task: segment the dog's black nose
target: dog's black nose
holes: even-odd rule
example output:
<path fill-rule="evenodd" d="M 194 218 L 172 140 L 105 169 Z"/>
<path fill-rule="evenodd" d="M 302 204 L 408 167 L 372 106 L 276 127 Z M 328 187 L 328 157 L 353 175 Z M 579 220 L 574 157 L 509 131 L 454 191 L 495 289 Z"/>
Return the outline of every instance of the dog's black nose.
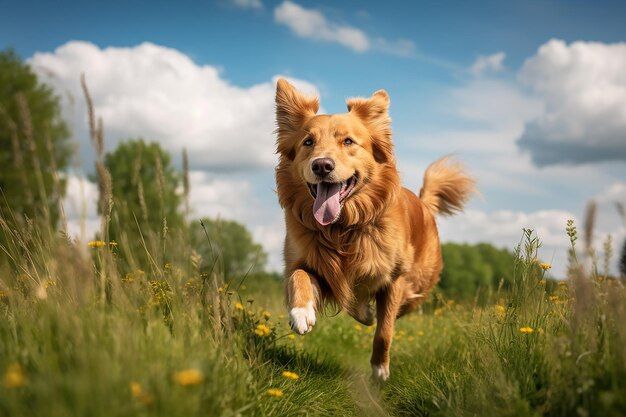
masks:
<path fill-rule="evenodd" d="M 312 162 L 312 169 L 313 173 L 323 178 L 328 174 L 334 170 L 335 164 L 333 160 L 329 158 L 318 158 Z"/>

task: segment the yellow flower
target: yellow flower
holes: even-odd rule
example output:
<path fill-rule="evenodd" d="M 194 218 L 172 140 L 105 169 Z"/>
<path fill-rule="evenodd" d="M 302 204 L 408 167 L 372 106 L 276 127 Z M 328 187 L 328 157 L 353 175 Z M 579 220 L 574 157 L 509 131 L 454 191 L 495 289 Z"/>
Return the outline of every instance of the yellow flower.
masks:
<path fill-rule="evenodd" d="M 117 247 L 118 245 L 119 244 L 115 241 L 110 241 L 109 244 L 111 247 Z"/>
<path fill-rule="evenodd" d="M 175 373 L 173 378 L 176 383 L 183 386 L 196 385 L 202 383 L 204 376 L 202 372 L 196 369 L 191 368 Z"/>
<path fill-rule="evenodd" d="M 540 263 L 539 265 L 544 271 L 549 269 L 553 266 L 551 264 L 547 263 Z"/>
<path fill-rule="evenodd" d="M 283 391 L 282 391 L 278 389 L 269 389 L 265 392 L 269 395 L 277 397 L 281 397 L 284 395 Z"/>
<path fill-rule="evenodd" d="M 354 324 L 354 329 L 357 331 L 361 331 L 362 329 L 362 327 L 360 325 L 356 324 L 355 326 Z"/>
<path fill-rule="evenodd" d="M 239 302 L 236 302 L 234 305 L 235 308 L 240 310 L 244 310 L 244 306 Z"/>
<path fill-rule="evenodd" d="M 520 332 L 525 334 L 529 334 L 533 332 L 533 329 L 530 327 L 521 327 L 519 330 Z"/>
<path fill-rule="evenodd" d="M 290 334 L 286 337 L 292 340 L 293 340 L 297 337 L 293 334 Z"/>
<path fill-rule="evenodd" d="M 145 405 L 149 405 L 153 403 L 154 399 L 150 394 L 143 392 L 141 385 L 138 382 L 132 381 L 129 384 L 132 396 L 138 400 Z"/>
<path fill-rule="evenodd" d="M 287 378 L 290 379 L 295 380 L 299 379 L 299 375 L 295 373 L 287 371 L 284 371 L 282 374 L 282 376 Z"/>
<path fill-rule="evenodd" d="M 107 244 L 103 241 L 97 240 L 96 241 L 92 241 L 88 242 L 88 246 L 93 248 L 97 247 L 101 247 L 106 245 Z"/>
<path fill-rule="evenodd" d="M 164 266 L 164 269 L 167 270 L 171 270 L 172 267 L 170 263 L 166 263 Z"/>
<path fill-rule="evenodd" d="M 271 313 L 267 311 L 265 311 L 264 310 L 263 315 L 265 319 L 265 320 L 269 320 L 270 316 L 271 318 Z"/>
<path fill-rule="evenodd" d="M 131 393 L 133 396 L 133 397 L 137 398 L 142 394 L 142 390 L 141 385 L 137 382 L 131 381 L 130 383 L 130 387 Z"/>
<path fill-rule="evenodd" d="M 11 364 L 7 369 L 4 376 L 4 386 L 7 388 L 18 388 L 24 386 L 26 383 L 26 377 L 23 368 L 18 364 Z"/>
<path fill-rule="evenodd" d="M 258 324 L 254 332 L 259 336 L 263 337 L 271 334 L 271 330 L 267 325 L 263 324 Z"/>
<path fill-rule="evenodd" d="M 500 313 L 504 313 L 506 311 L 506 307 L 505 307 L 501 305 L 496 305 L 495 307 L 496 311 Z"/>
<path fill-rule="evenodd" d="M 224 289 L 221 287 L 218 288 L 218 293 L 223 293 Z"/>
<path fill-rule="evenodd" d="M 556 301 L 558 300 L 558 296 L 554 295 L 553 296 L 549 296 L 549 301 Z"/>
<path fill-rule="evenodd" d="M 424 331 L 420 330 L 417 332 L 418 336 L 423 336 L 425 335 Z"/>

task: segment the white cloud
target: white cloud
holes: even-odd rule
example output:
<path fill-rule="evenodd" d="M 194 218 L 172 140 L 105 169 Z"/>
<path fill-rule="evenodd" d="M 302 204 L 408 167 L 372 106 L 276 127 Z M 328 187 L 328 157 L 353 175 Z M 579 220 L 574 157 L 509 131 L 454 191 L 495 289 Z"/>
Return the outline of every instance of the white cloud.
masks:
<path fill-rule="evenodd" d="M 93 239 L 100 226 L 100 218 L 97 212 L 98 190 L 97 185 L 89 181 L 85 177 L 74 174 L 69 174 L 65 177 L 67 182 L 66 189 L 66 194 L 63 200 L 63 205 L 65 216 L 67 223 L 67 232 L 76 239 L 83 242 Z"/>
<path fill-rule="evenodd" d="M 362 31 L 347 25 L 340 25 L 329 22 L 323 14 L 317 10 L 307 9 L 297 4 L 290 1 L 285 1 L 274 9 L 274 17 L 277 22 L 286 25 L 297 35 L 304 38 L 334 42 L 336 42 L 358 52 L 364 52 L 370 48 L 370 43 L 366 34 Z"/>
<path fill-rule="evenodd" d="M 85 159 L 92 159 L 85 152 L 91 148 L 86 135 L 86 111 L 79 80 L 81 72 L 85 74 L 97 115 L 103 118 L 107 149 L 113 149 L 120 140 L 131 137 L 141 137 L 158 142 L 174 155 L 178 155 L 184 146 L 189 150 L 191 167 L 219 170 L 230 170 L 274 166 L 276 159 L 274 152 L 274 107 L 275 79 L 245 88 L 233 85 L 221 78 L 218 68 L 206 65 L 199 65 L 177 50 L 148 43 L 129 48 L 111 47 L 102 49 L 88 42 L 71 41 L 50 53 L 37 53 L 29 60 L 37 74 L 61 95 L 73 97 L 73 103 L 66 104 L 65 111 L 71 121 L 77 113 L 82 121 L 77 128 Z M 304 81 L 292 80 L 301 90 L 315 92 L 315 87 Z"/>
<path fill-rule="evenodd" d="M 477 58 L 470 68 L 470 72 L 476 76 L 482 75 L 484 73 L 488 71 L 493 72 L 498 72 L 504 69 L 503 63 L 506 56 L 504 52 L 499 52 L 494 54 L 485 56 L 481 55 Z"/>
<path fill-rule="evenodd" d="M 258 9 L 264 8 L 262 3 L 261 0 L 231 0 L 231 4 L 232 4 L 237 7 L 247 9 L 245 8 Z"/>
<path fill-rule="evenodd" d="M 607 44 L 595 42 L 575 42 L 568 45 L 560 40 L 553 39 L 540 47 L 536 55 L 527 60 L 519 74 L 520 80 L 534 90 L 545 101 L 545 112 L 528 123 L 518 143 L 521 148 L 530 152 L 534 163 L 540 166 L 563 163 L 573 164 L 613 160 L 626 160 L 626 66 L 626 43 Z"/>
<path fill-rule="evenodd" d="M 364 31 L 348 25 L 331 22 L 321 11 L 305 8 L 291 1 L 286 0 L 274 9 L 274 17 L 276 22 L 288 26 L 298 37 L 316 40 L 337 43 L 358 52 L 365 52 L 371 49 L 398 56 L 412 56 L 416 50 L 413 41 L 402 39 L 393 42 L 382 38 L 371 39 Z"/>

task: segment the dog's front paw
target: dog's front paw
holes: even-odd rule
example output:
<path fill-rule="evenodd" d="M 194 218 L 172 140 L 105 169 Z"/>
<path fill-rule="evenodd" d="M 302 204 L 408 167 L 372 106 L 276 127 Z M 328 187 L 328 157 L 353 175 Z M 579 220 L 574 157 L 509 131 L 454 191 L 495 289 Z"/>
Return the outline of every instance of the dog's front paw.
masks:
<path fill-rule="evenodd" d="M 313 307 L 313 303 L 309 302 L 306 307 L 295 307 L 290 310 L 289 314 L 290 320 L 289 320 L 291 328 L 296 332 L 301 335 L 303 335 L 311 330 L 314 325 L 315 325 L 316 321 L 315 311 Z"/>
<path fill-rule="evenodd" d="M 372 364 L 372 375 L 375 380 L 381 381 L 383 382 L 388 380 L 390 373 L 388 364 L 384 364 L 376 365 Z"/>

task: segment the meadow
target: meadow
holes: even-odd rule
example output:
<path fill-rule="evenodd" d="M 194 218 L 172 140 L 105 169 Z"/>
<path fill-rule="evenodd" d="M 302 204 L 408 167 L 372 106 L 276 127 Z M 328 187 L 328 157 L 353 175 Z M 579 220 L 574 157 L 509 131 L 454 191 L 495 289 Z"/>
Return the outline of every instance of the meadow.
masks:
<path fill-rule="evenodd" d="M 626 293 L 621 283 L 598 272 L 584 274 L 574 254 L 569 279 L 546 291 L 549 266 L 540 262 L 540 240 L 528 229 L 515 252 L 514 285 L 509 291 L 491 289 L 488 304 L 460 303 L 436 293 L 418 313 L 399 320 L 393 345 L 390 381 L 383 385 L 370 380 L 368 362 L 373 328 L 359 325 L 344 314 L 325 313 L 312 333 L 300 338 L 289 331 L 282 302 L 282 285 L 274 275 L 252 274 L 224 282 L 217 253 L 208 272 L 199 271 L 200 257 L 182 236 L 168 236 L 153 245 L 162 249 L 150 255 L 150 268 L 132 269 L 121 243 L 99 239 L 82 245 L 49 229 L 10 229 L 4 220 L 0 225 L 11 240 L 3 249 L 13 262 L 3 265 L 0 280 L 0 373 L 0 415 L 9 416 L 241 415 L 268 416 L 316 415 L 323 416 L 427 416 L 560 416 L 623 415 L 626 410 L 626 327 Z M 574 249 L 577 231 L 572 223 L 567 227 Z"/>

